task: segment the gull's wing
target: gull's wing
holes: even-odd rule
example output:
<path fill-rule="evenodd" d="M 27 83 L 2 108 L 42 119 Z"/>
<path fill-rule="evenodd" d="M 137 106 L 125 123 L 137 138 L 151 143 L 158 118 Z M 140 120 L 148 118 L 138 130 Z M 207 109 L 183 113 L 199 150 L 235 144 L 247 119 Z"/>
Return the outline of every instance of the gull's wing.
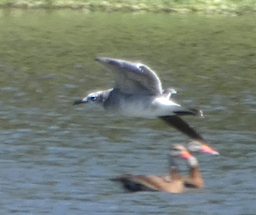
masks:
<path fill-rule="evenodd" d="M 162 87 L 161 82 L 157 75 L 150 68 L 145 65 L 139 63 L 135 63 L 127 61 L 102 57 L 94 59 L 97 61 L 107 66 L 110 70 L 114 72 L 115 78 L 115 88 L 119 88 L 123 92 L 129 94 L 144 94 L 157 95 L 162 94 Z"/>
<path fill-rule="evenodd" d="M 183 133 L 190 137 L 190 138 L 204 142 L 204 141 L 200 134 L 197 133 L 193 128 L 189 126 L 190 125 L 178 116 L 176 115 L 172 115 L 174 116 L 166 116 L 158 117 L 163 120 L 167 123 Z"/>

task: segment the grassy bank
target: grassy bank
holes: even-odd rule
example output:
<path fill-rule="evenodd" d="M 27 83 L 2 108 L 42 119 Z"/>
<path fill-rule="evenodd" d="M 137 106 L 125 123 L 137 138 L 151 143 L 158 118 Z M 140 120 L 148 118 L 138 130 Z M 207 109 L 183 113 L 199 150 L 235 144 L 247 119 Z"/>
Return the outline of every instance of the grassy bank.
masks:
<path fill-rule="evenodd" d="M 216 13 L 234 13 L 241 14 L 256 11 L 256 0 L 0 0 L 0 7 L 5 8 L 7 7 L 11 8 L 12 7 L 26 9 L 36 9 L 40 8 L 53 9 L 61 9 L 65 8 L 74 9 L 79 9 L 83 10 L 87 12 L 102 11 L 111 12 L 115 11 L 132 12 L 153 12 L 157 13 L 162 12 L 178 12 L 182 13 L 193 12 Z"/>

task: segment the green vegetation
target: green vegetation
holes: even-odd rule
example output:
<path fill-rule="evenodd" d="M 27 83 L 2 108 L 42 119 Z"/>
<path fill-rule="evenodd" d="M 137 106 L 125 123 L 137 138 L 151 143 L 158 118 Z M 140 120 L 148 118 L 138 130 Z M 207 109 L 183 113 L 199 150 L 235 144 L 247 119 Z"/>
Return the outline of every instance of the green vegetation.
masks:
<path fill-rule="evenodd" d="M 256 11 L 256 0 L 0 0 L 0 7 L 13 7 L 26 9 L 29 8 L 38 9 L 36 8 L 57 9 L 67 8 L 74 9 L 79 9 L 83 10 L 87 12 L 102 11 L 107 12 L 119 11 L 126 12 L 153 12 L 157 13 L 162 12 L 177 12 L 184 13 L 193 12 L 216 13 L 241 14 Z"/>
<path fill-rule="evenodd" d="M 103 56 L 138 61 L 138 60 L 148 65 L 153 69 L 160 72 L 167 71 L 168 77 L 161 76 L 163 80 L 168 79 L 179 80 L 187 85 L 191 83 L 202 87 L 202 92 L 207 92 L 217 85 L 216 92 L 228 92 L 232 95 L 244 91 L 245 86 L 256 93 L 256 59 L 255 28 L 256 30 L 255 14 L 234 17 L 219 15 L 209 17 L 199 14 L 191 14 L 187 15 L 175 14 L 170 15 L 161 13 L 157 14 L 143 13 L 138 14 L 122 13 L 96 13 L 86 14 L 79 11 L 65 10 L 55 10 L 50 12 L 45 10 L 13 10 L 2 15 L 0 21 L 0 71 L 10 67 L 17 72 L 1 72 L 11 75 L 6 77 L 6 81 L 0 76 L 0 82 L 7 83 L 11 80 L 13 76 L 28 80 L 34 79 L 40 81 L 40 77 L 54 74 L 60 77 L 73 77 L 77 75 L 74 80 L 83 79 L 87 73 L 87 86 L 98 75 L 109 75 L 112 81 L 112 73 L 102 73 L 102 66 L 94 61 L 95 56 Z M 24 88 L 30 86 L 36 90 L 38 84 L 25 83 Z M 99 87 L 106 83 L 96 80 Z M 72 78 L 66 82 L 72 85 Z M 81 89 L 83 89 L 84 81 L 81 81 Z M 56 80 L 50 78 L 49 83 Z M 172 86 L 178 86 L 173 82 Z M 57 79 L 62 82 L 62 78 Z"/>

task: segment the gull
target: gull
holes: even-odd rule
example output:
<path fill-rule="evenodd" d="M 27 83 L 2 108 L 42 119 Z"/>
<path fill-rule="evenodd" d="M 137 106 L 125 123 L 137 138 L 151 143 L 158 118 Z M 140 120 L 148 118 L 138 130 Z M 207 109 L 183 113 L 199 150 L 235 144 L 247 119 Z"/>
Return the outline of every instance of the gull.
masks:
<path fill-rule="evenodd" d="M 107 111 L 117 114 L 131 117 L 154 118 L 159 118 L 191 138 L 204 143 L 202 136 L 198 133 L 186 122 L 179 116 L 188 115 L 196 115 L 203 116 L 202 111 L 196 109 L 183 107 L 172 99 L 172 95 L 177 93 L 174 89 L 163 89 L 161 81 L 154 71 L 144 64 L 117 59 L 102 57 L 97 57 L 95 60 L 105 66 L 114 73 L 115 82 L 113 88 L 101 91 L 91 93 L 82 99 L 76 101 L 72 104 L 76 105 L 84 103 L 92 103 L 100 105 Z"/>

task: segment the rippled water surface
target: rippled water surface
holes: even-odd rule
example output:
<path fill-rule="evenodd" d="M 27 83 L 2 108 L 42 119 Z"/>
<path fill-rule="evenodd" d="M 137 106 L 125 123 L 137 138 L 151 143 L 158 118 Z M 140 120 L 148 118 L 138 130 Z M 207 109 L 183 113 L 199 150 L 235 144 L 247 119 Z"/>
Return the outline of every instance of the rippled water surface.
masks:
<path fill-rule="evenodd" d="M 1 214 L 131 214 L 255 214 L 256 178 L 255 128 L 256 100 L 256 48 L 256 26 L 255 17 L 249 16 L 237 17 L 213 16 L 142 14 L 85 14 L 81 12 L 61 11 L 52 12 L 51 11 L 1 11 L 0 28 L 0 121 L 0 202 Z M 126 118 L 107 114 L 99 108 L 84 106 L 72 106 L 73 101 L 81 97 L 93 89 L 110 88 L 113 83 L 113 75 L 93 60 L 97 56 L 116 57 L 141 61 L 157 71 L 165 87 L 174 87 L 178 92 L 176 99 L 183 104 L 203 108 L 206 118 L 183 117 L 204 136 L 207 141 L 222 154 L 218 158 L 200 154 L 198 157 L 207 187 L 200 190 L 189 190 L 181 194 L 169 194 L 160 192 L 128 194 L 118 185 L 108 179 L 124 173 L 151 174 L 161 174 L 167 171 L 167 151 L 172 143 L 186 143 L 188 138 L 157 120 Z M 186 165 L 181 160 L 180 167 L 186 175 Z"/>

